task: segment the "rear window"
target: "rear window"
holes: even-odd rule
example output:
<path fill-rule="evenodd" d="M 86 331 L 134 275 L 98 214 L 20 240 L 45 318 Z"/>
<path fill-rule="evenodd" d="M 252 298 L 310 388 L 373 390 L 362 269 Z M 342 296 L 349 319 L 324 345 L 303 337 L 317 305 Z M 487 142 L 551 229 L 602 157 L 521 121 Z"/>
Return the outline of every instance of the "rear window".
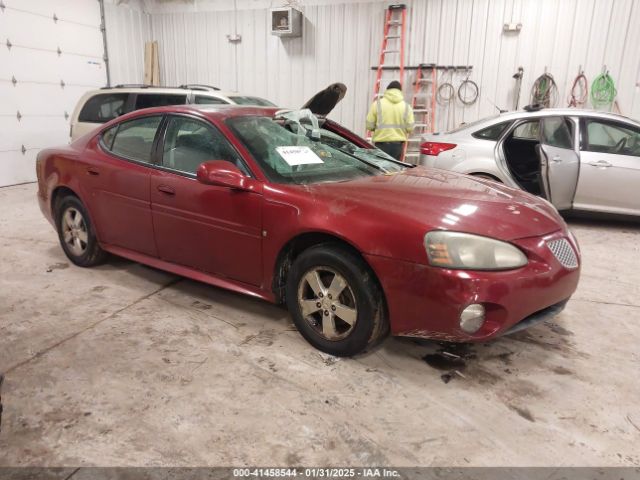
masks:
<path fill-rule="evenodd" d="M 135 110 L 140 109 L 172 105 L 181 105 L 186 103 L 186 94 L 182 95 L 178 94 L 160 94 L 157 93 L 153 94 L 138 94 L 136 99 Z"/>
<path fill-rule="evenodd" d="M 480 119 L 472 122 L 464 123 L 461 124 L 457 127 L 451 130 L 447 131 L 447 133 L 456 133 L 463 130 L 470 129 L 478 125 L 494 118 L 496 118 L 500 115 L 496 115 L 494 116 Z"/>
<path fill-rule="evenodd" d="M 109 94 L 101 94 L 91 97 L 84 105 L 79 115 L 78 121 L 82 122 L 97 123 L 105 123 L 125 113 L 125 108 L 128 97 L 128 93 L 111 93 Z"/>
<path fill-rule="evenodd" d="M 203 95 L 196 95 L 194 99 L 194 103 L 197 104 L 209 105 L 212 104 L 228 104 L 228 102 L 222 99 L 216 97 L 212 97 Z"/>
<path fill-rule="evenodd" d="M 161 116 L 153 116 L 136 119 L 124 122 L 108 130 L 103 134 L 102 141 L 104 146 L 114 154 L 133 160 L 146 163 L 151 163 L 151 153 L 154 139 L 162 118 Z M 113 138 L 115 127 L 117 130 Z"/>
<path fill-rule="evenodd" d="M 239 105 L 259 106 L 272 107 L 276 105 L 271 102 L 262 98 L 250 96 L 229 96 L 230 100 Z"/>
<path fill-rule="evenodd" d="M 497 141 L 504 132 L 509 126 L 510 122 L 501 122 L 503 123 L 496 124 L 473 133 L 472 135 L 473 137 L 481 139 Z"/>

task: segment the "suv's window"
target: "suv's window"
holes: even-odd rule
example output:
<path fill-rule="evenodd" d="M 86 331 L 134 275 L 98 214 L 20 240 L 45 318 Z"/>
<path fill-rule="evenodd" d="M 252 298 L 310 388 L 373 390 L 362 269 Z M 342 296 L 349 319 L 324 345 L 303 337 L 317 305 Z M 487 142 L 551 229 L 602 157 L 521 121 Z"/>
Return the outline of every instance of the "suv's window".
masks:
<path fill-rule="evenodd" d="M 567 149 L 573 149 L 572 125 L 568 119 L 561 117 L 552 117 L 548 118 L 545 118 L 542 123 L 542 143 L 555 147 Z"/>
<path fill-rule="evenodd" d="M 248 172 L 239 155 L 220 132 L 212 126 L 200 121 L 185 117 L 173 116 L 169 121 L 165 137 L 162 163 L 164 167 L 186 173 L 195 174 L 199 165 L 204 162 L 214 160 L 224 160 L 229 161 L 248 174 Z"/>
<path fill-rule="evenodd" d="M 197 104 L 205 104 L 203 105 L 212 104 L 229 104 L 228 102 L 224 100 L 219 98 L 202 95 L 196 95 L 194 99 L 194 103 Z"/>
<path fill-rule="evenodd" d="M 267 100 L 258 97 L 248 96 L 229 96 L 230 100 L 239 105 L 260 106 L 273 107 L 276 105 L 271 102 Z"/>
<path fill-rule="evenodd" d="M 472 136 L 476 138 L 488 140 L 498 140 L 502 134 L 510 124 L 510 122 L 502 122 L 497 124 L 490 126 L 478 131 L 473 133 Z"/>
<path fill-rule="evenodd" d="M 640 129 L 625 125 L 603 121 L 591 120 L 587 120 L 586 139 L 583 149 L 589 151 L 626 155 L 640 156 Z"/>
<path fill-rule="evenodd" d="M 539 136 L 539 120 L 534 120 L 523 123 L 519 125 L 513 130 L 512 137 L 514 138 L 532 140 L 538 140 Z"/>
<path fill-rule="evenodd" d="M 110 94 L 99 94 L 92 97 L 85 103 L 78 117 L 78 121 L 82 122 L 99 123 L 105 123 L 125 113 L 125 108 L 128 97 L 128 93 L 112 93 Z"/>
<path fill-rule="evenodd" d="M 148 94 L 144 93 L 142 94 L 137 94 L 135 109 L 140 109 L 172 105 L 181 105 L 186 103 L 186 94 L 183 95 L 179 94 L 166 94 L 152 93 Z"/>
<path fill-rule="evenodd" d="M 120 124 L 114 138 L 110 151 L 115 154 L 137 161 L 147 163 L 151 163 L 151 153 L 154 139 L 159 125 L 161 121 L 162 116 L 153 116 L 127 121 Z M 103 135 L 103 142 L 108 149 L 108 146 Z M 111 129 L 104 134 L 109 134 Z"/>

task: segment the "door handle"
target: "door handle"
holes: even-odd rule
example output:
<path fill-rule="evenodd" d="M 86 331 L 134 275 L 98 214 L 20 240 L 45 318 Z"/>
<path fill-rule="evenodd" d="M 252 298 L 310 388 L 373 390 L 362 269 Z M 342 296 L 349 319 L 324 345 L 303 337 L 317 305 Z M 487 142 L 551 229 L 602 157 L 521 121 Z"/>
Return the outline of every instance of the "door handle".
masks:
<path fill-rule="evenodd" d="M 588 163 L 592 166 L 598 167 L 605 168 L 611 167 L 613 165 L 609 162 L 604 160 L 599 160 L 597 161 L 592 161 Z"/>
<path fill-rule="evenodd" d="M 166 185 L 159 185 L 158 187 L 157 185 L 157 190 L 165 194 L 169 195 L 173 195 L 175 194 L 175 190 L 173 188 Z"/>
<path fill-rule="evenodd" d="M 558 155 L 556 155 L 551 158 L 552 162 L 557 163 L 562 162 L 562 158 Z"/>
<path fill-rule="evenodd" d="M 87 167 L 87 172 L 89 175 L 98 176 L 100 173 L 98 169 L 93 167 Z"/>

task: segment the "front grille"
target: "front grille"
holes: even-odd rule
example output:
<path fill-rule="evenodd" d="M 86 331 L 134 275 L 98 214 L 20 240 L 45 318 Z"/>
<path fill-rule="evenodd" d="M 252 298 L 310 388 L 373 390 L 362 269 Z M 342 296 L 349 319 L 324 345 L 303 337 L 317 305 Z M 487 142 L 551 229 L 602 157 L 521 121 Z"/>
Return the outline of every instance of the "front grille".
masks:
<path fill-rule="evenodd" d="M 578 261 L 574 250 L 569 242 L 565 237 L 557 240 L 548 241 L 547 245 L 558 261 L 566 268 L 574 269 L 578 267 Z"/>

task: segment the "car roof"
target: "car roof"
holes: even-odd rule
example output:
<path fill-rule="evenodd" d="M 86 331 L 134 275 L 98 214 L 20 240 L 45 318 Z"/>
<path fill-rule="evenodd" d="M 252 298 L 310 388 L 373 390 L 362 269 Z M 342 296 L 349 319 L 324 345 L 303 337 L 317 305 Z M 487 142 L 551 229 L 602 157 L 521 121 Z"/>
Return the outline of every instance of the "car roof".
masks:
<path fill-rule="evenodd" d="M 623 115 L 611 112 L 589 109 L 565 108 L 542 108 L 542 109 L 530 111 L 521 110 L 503 113 L 494 118 L 505 119 L 532 118 L 552 115 L 575 116 L 581 117 L 586 116 L 597 118 L 615 119 L 637 123 L 637 121 Z"/>
<path fill-rule="evenodd" d="M 165 94 L 181 94 L 195 93 L 199 95 L 205 95 L 217 97 L 240 96 L 248 96 L 253 97 L 256 95 L 247 95 L 239 92 L 231 91 L 223 91 L 212 87 L 205 89 L 206 88 L 176 87 L 135 86 L 130 87 L 126 86 L 120 87 L 107 87 L 90 91 L 86 93 L 90 96 L 102 94 L 119 93 L 142 93 Z"/>
<path fill-rule="evenodd" d="M 500 123 L 506 120 L 515 120 L 525 118 L 534 118 L 557 115 L 579 117 L 588 117 L 604 119 L 615 120 L 638 125 L 638 121 L 632 119 L 623 115 L 615 113 L 589 109 L 565 108 L 545 108 L 532 111 L 521 110 L 510 112 L 502 113 L 487 120 L 491 123 Z"/>
<path fill-rule="evenodd" d="M 505 112 L 480 119 L 460 126 L 452 130 L 439 134 L 442 135 L 463 135 L 481 130 L 485 128 L 505 122 L 510 122 L 516 120 L 560 115 L 565 116 L 598 118 L 626 123 L 636 126 L 640 126 L 640 122 L 625 116 L 615 113 L 589 109 L 565 108 L 544 108 L 531 111 L 522 110 Z"/>
<path fill-rule="evenodd" d="M 275 107 L 245 106 L 237 105 L 219 105 L 182 105 L 155 107 L 137 110 L 118 117 L 114 119 L 114 123 L 143 116 L 154 114 L 158 114 L 177 113 L 199 115 L 218 120 L 224 120 L 228 118 L 243 116 L 267 116 L 271 117 L 283 109 Z"/>

